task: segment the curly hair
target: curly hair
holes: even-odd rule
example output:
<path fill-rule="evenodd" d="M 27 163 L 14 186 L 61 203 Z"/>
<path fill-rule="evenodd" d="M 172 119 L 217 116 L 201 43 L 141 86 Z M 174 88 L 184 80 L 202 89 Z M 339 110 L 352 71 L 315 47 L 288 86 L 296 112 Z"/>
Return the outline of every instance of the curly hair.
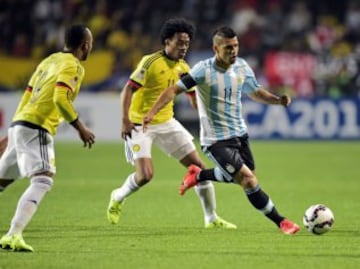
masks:
<path fill-rule="evenodd" d="M 161 41 L 162 44 L 165 45 L 165 40 L 169 38 L 171 38 L 177 33 L 187 33 L 189 36 L 191 41 L 193 38 L 195 33 L 195 29 L 194 25 L 182 18 L 173 18 L 168 20 L 164 23 L 164 24 L 161 29 L 160 35 Z"/>

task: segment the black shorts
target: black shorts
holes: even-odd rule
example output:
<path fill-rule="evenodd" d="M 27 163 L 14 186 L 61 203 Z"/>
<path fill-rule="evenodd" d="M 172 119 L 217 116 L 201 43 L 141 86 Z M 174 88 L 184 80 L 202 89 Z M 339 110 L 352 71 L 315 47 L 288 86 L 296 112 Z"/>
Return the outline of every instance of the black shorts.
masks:
<path fill-rule="evenodd" d="M 243 136 L 217 142 L 209 147 L 202 147 L 203 152 L 222 170 L 232 177 L 239 171 L 244 164 L 251 170 L 255 170 L 255 166 L 253 156 L 251 151 L 247 134 Z"/>

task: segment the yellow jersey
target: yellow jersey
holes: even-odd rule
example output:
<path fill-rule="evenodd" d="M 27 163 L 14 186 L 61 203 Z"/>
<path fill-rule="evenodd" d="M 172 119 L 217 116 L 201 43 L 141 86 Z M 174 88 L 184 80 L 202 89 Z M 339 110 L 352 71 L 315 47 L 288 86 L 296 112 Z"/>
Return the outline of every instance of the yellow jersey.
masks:
<path fill-rule="evenodd" d="M 31 77 L 27 88 L 17 109 L 13 118 L 13 122 L 27 122 L 45 129 L 51 134 L 55 135 L 58 126 L 64 119 L 69 122 L 76 120 L 78 116 L 73 105 L 73 101 L 78 94 L 85 74 L 84 69 L 80 62 L 72 53 L 64 52 L 59 52 L 50 55 L 39 64 Z"/>
<path fill-rule="evenodd" d="M 129 111 L 129 117 L 132 122 L 138 124 L 142 124 L 143 118 L 151 108 L 163 91 L 177 82 L 182 75 L 188 73 L 190 69 L 187 63 L 182 59 L 176 61 L 172 60 L 165 55 L 164 51 L 158 51 L 154 53 L 143 57 L 134 71 L 130 76 L 130 81 L 135 83 L 138 88 L 133 94 Z M 151 124 L 157 124 L 165 122 L 169 120 L 173 117 L 173 101 L 170 102 L 154 116 Z"/>

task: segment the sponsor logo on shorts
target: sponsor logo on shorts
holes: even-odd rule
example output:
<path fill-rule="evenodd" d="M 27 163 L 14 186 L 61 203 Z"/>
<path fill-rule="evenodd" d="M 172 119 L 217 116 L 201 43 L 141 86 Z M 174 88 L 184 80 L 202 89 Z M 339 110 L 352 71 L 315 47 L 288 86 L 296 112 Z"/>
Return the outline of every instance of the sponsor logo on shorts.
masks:
<path fill-rule="evenodd" d="M 229 173 L 234 173 L 235 172 L 235 168 L 230 164 L 227 164 L 226 163 L 225 168 Z"/>

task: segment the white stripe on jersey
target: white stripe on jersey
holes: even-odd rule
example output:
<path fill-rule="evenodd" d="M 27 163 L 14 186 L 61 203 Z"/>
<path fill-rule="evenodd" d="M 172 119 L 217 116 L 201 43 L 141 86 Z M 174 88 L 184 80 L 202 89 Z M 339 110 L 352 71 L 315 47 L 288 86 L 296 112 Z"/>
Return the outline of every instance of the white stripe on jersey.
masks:
<path fill-rule="evenodd" d="M 242 95 L 244 82 L 246 77 L 250 77 L 255 79 L 254 73 L 244 59 L 238 58 L 234 64 L 227 70 L 219 70 L 219 67 L 215 67 L 215 57 L 202 61 L 195 65 L 191 71 L 190 74 L 197 83 L 197 88 L 196 92 L 197 98 L 201 129 L 200 134 L 201 145 L 208 146 L 220 140 L 225 140 L 234 137 L 238 137 L 243 135 L 247 132 L 247 128 L 241 114 L 242 108 L 241 97 Z M 257 89 L 249 89 L 253 91 Z"/>

